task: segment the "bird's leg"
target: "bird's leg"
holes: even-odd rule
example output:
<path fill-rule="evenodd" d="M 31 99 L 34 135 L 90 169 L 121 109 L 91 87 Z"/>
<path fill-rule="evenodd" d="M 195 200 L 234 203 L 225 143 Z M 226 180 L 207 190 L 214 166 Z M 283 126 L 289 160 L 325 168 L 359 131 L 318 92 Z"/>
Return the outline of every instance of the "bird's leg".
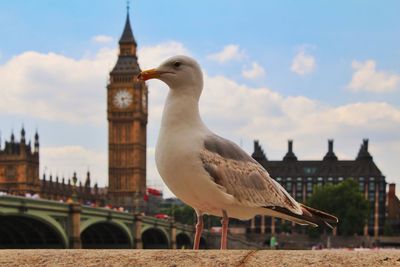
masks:
<path fill-rule="evenodd" d="M 221 250 L 226 249 L 227 249 L 227 238 L 228 230 L 229 218 L 226 211 L 224 210 L 222 210 L 223 216 L 221 221 L 222 225 L 221 240 Z"/>
<path fill-rule="evenodd" d="M 193 249 L 195 249 L 195 250 L 199 249 L 200 239 L 202 234 L 203 228 L 203 216 L 200 212 L 199 214 L 198 212 L 197 217 L 196 231 L 195 235 Z"/>

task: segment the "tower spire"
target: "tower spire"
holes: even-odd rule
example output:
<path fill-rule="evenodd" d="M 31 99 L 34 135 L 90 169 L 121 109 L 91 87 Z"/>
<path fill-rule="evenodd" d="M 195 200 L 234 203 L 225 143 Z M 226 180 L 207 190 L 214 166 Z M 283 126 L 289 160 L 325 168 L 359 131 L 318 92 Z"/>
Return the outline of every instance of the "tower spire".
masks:
<path fill-rule="evenodd" d="M 21 132 L 21 137 L 20 141 L 21 143 L 25 143 L 26 139 L 25 141 L 25 132 L 24 125 L 22 125 Z"/>
<path fill-rule="evenodd" d="M 363 139 L 363 142 L 358 153 L 356 160 L 371 160 L 373 159 L 371 155 L 368 150 L 368 139 Z"/>
<path fill-rule="evenodd" d="M 34 152 L 38 153 L 39 151 L 39 137 L 37 128 L 35 133 L 34 140 Z"/>
<path fill-rule="evenodd" d="M 333 150 L 333 144 L 334 140 L 333 139 L 329 139 L 328 142 L 328 151 L 324 157 L 323 160 L 336 160 L 338 159 Z"/>
<path fill-rule="evenodd" d="M 253 151 L 252 157 L 258 161 L 265 160 L 267 160 L 267 158 L 264 151 L 263 150 L 258 140 L 254 140 L 254 153 Z"/>
<path fill-rule="evenodd" d="M 136 40 L 135 39 L 133 35 L 132 29 L 130 24 L 129 9 L 129 2 L 128 0 L 127 7 L 127 13 L 125 25 L 123 32 L 119 41 L 120 46 L 121 45 L 128 44 L 132 45 L 137 46 Z"/>
<path fill-rule="evenodd" d="M 11 138 L 11 143 L 14 143 L 15 139 L 14 132 L 13 129 L 11 133 L 11 137 L 10 140 Z"/>
<path fill-rule="evenodd" d="M 293 160 L 297 160 L 297 158 L 293 151 L 293 140 L 288 140 L 288 151 L 284 157 L 283 160 L 288 161 Z"/>
<path fill-rule="evenodd" d="M 129 4 L 127 1 L 127 12 L 125 24 L 122 34 L 119 40 L 119 53 L 118 60 L 116 64 L 110 74 L 137 75 L 140 71 L 140 69 L 137 62 L 137 58 L 136 54 L 137 44 L 133 34 L 130 22 L 129 11 Z M 111 81 L 113 78 L 111 76 Z"/>

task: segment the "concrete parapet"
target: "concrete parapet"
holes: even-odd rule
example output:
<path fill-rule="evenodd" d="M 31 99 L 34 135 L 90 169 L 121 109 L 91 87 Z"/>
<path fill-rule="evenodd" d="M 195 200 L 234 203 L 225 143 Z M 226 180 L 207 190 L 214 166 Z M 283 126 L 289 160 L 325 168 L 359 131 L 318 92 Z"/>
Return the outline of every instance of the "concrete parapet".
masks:
<path fill-rule="evenodd" d="M 189 250 L 130 250 L 125 250 L 0 250 L 0 266 L 192 266 L 283 266 L 397 266 L 400 262 L 400 254 L 398 250 L 368 250 L 360 251 L 340 250 L 306 251 L 296 250 L 292 251 L 276 250 L 228 250 L 224 251 L 214 250 L 201 250 L 197 251 Z"/>

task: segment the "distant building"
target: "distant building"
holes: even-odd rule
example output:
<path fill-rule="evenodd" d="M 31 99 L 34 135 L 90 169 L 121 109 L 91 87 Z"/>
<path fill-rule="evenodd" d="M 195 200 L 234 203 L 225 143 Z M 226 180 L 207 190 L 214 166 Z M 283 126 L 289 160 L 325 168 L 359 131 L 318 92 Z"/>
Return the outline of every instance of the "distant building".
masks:
<path fill-rule="evenodd" d="M 288 143 L 288 151 L 282 160 L 268 160 L 263 150 L 258 141 L 254 141 L 254 150 L 252 157 L 256 160 L 269 172 L 270 176 L 278 182 L 298 201 L 304 203 L 312 193 L 315 185 L 334 184 L 339 183 L 346 179 L 353 179 L 358 182 L 360 191 L 364 193 L 366 199 L 368 199 L 372 208 L 368 222 L 360 234 L 374 236 L 382 235 L 384 230 L 385 218 L 386 184 L 385 177 L 375 163 L 368 150 L 368 139 L 364 139 L 357 156 L 355 160 L 339 160 L 333 150 L 333 140 L 328 140 L 328 151 L 322 160 L 298 160 L 293 150 L 293 143 L 290 139 Z M 250 231 L 269 232 L 273 232 L 277 231 L 279 219 L 259 216 L 251 220 Z"/>
<path fill-rule="evenodd" d="M 43 180 L 39 180 L 39 136 L 37 132 L 35 134 L 33 148 L 32 150 L 31 142 L 26 143 L 25 131 L 22 127 L 19 143 L 12 132 L 10 140 L 5 142 L 5 147 L 0 149 L 0 191 L 15 195 L 22 195 L 37 196 L 45 199 L 66 201 L 72 196 L 73 188 L 70 177 L 66 182 L 64 177 L 60 179 L 57 175 L 54 179 L 51 174 L 46 181 L 46 175 L 43 175 Z M 107 195 L 104 189 L 98 188 L 97 183 L 91 188 L 90 172 L 87 172 L 87 176 L 84 185 L 80 181 L 76 188 L 77 199 L 83 203 L 101 205 L 105 203 Z M 77 179 L 75 172 L 72 179 Z"/>
<path fill-rule="evenodd" d="M 46 179 L 45 173 L 42 180 L 40 180 L 40 197 L 51 200 L 57 200 L 68 201 L 72 197 L 73 191 L 73 186 L 70 180 L 78 180 L 75 172 L 72 178 L 68 178 L 67 181 L 64 177 L 60 179 L 57 175 L 54 180 L 52 174 Z M 107 188 L 99 188 L 96 182 L 92 187 L 90 177 L 90 173 L 88 170 L 84 184 L 80 180 L 76 187 L 76 197 L 78 201 L 85 205 L 102 206 L 106 205 L 107 201 Z"/>
<path fill-rule="evenodd" d="M 17 192 L 22 194 L 29 193 L 40 193 L 39 170 L 39 137 L 37 131 L 35 135 L 34 140 L 33 151 L 30 140 L 27 144 L 24 128 L 22 126 L 20 140 L 21 141 L 17 142 L 13 133 L 11 134 L 10 141 L 5 141 L 5 147 L 2 149 L 0 143 L 0 191 L 4 191 L 12 193 Z"/>
<path fill-rule="evenodd" d="M 386 217 L 387 223 L 386 227 L 390 227 L 389 231 L 392 234 L 396 235 L 400 235 L 400 202 L 399 198 L 395 195 L 396 190 L 396 186 L 394 183 L 390 183 L 392 184 L 389 184 L 389 188 L 387 196 L 387 212 Z"/>

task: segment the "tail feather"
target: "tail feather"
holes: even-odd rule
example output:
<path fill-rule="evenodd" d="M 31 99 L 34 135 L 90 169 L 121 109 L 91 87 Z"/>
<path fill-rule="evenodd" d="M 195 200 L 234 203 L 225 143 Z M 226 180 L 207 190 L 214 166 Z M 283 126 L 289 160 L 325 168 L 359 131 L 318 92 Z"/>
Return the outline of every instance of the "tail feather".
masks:
<path fill-rule="evenodd" d="M 325 226 L 332 229 L 335 227 L 331 224 L 338 224 L 338 218 L 332 215 L 316 209 L 300 204 L 303 214 L 299 215 L 292 212 L 288 209 L 276 206 L 270 207 L 264 207 L 271 210 L 272 210 L 277 216 L 287 220 L 290 220 L 302 225 L 307 224 L 315 227 L 318 226 Z"/>
<path fill-rule="evenodd" d="M 305 210 L 309 212 L 312 215 L 321 219 L 325 222 L 336 224 L 338 223 L 338 219 L 337 217 L 322 211 L 300 204 L 301 207 L 303 211 Z"/>

